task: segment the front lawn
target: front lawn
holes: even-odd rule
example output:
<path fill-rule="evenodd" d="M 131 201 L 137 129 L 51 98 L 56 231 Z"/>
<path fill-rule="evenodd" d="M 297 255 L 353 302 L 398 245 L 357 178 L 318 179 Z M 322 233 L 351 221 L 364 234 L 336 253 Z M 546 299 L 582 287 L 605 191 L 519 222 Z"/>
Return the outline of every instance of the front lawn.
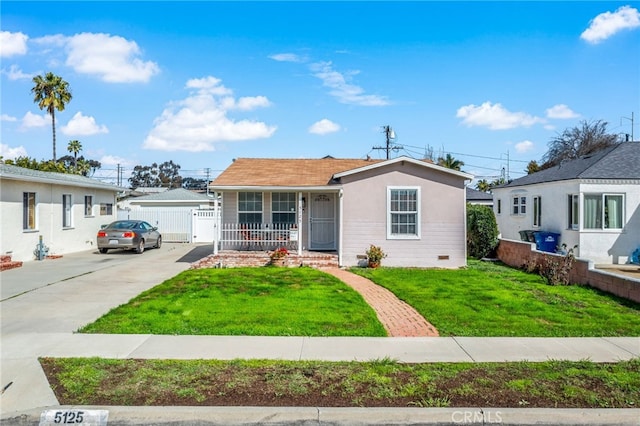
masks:
<path fill-rule="evenodd" d="M 373 269 L 355 268 L 351 270 L 390 290 L 417 310 L 438 329 L 441 336 L 526 336 L 559 337 L 628 336 L 640 336 L 640 304 L 616 297 L 589 287 L 577 286 L 552 286 L 545 284 L 541 277 L 499 264 L 469 260 L 468 268 L 456 270 L 434 269 L 385 268 Z"/>
<path fill-rule="evenodd" d="M 268 268 L 203 269 L 188 270 L 141 294 L 126 304 L 114 309 L 104 316 L 78 331 L 87 333 L 199 335 L 326 336 L 386 336 L 386 332 L 373 311 L 358 293 L 331 275 L 309 268 Z"/>

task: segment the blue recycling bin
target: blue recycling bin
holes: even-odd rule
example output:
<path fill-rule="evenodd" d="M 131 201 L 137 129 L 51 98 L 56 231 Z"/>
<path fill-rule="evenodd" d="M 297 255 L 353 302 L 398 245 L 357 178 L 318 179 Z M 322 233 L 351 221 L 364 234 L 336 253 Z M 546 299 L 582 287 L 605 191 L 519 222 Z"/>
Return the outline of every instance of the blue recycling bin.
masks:
<path fill-rule="evenodd" d="M 538 231 L 534 233 L 537 251 L 538 250 L 546 252 L 555 253 L 559 243 L 560 234 L 558 233 Z"/>

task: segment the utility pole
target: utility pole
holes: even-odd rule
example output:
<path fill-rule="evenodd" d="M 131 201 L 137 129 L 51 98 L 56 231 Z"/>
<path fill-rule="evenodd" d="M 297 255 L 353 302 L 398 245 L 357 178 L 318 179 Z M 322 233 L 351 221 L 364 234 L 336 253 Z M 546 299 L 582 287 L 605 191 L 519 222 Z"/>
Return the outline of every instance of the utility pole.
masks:
<path fill-rule="evenodd" d="M 209 183 L 210 173 L 211 169 L 207 167 L 206 169 L 205 167 L 206 175 L 206 195 L 209 196 Z"/>
<path fill-rule="evenodd" d="M 396 138 L 395 133 L 389 125 L 382 127 L 383 131 L 385 135 L 386 142 L 386 146 L 382 147 L 378 146 L 371 149 L 378 150 L 386 150 L 386 159 L 389 159 L 391 150 L 395 150 L 396 151 L 402 148 L 401 146 L 395 145 L 392 144 L 392 141 Z"/>

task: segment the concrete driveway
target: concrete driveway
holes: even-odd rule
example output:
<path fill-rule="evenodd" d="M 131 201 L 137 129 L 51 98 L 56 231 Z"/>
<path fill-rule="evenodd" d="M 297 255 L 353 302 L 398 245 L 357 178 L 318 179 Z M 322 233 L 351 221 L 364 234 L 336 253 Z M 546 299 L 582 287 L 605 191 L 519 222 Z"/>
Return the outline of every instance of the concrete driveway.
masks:
<path fill-rule="evenodd" d="M 27 262 L 20 268 L 0 272 L 1 290 L 1 333 L 3 337 L 15 333 L 74 332 L 81 326 L 96 319 L 114 307 L 124 303 L 140 293 L 189 268 L 190 264 L 212 252 L 212 245 L 165 244 L 159 249 L 149 250 L 140 255 L 131 252 L 117 251 L 101 254 L 95 250 L 66 255 L 61 258 Z"/>

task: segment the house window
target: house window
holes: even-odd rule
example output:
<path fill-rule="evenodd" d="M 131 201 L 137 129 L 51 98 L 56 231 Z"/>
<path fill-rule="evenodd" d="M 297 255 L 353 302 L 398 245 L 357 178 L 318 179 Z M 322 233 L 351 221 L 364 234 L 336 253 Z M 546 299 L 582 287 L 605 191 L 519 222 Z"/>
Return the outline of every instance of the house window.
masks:
<path fill-rule="evenodd" d="M 296 221 L 296 193 L 272 193 L 272 222 L 276 224 L 294 224 Z"/>
<path fill-rule="evenodd" d="M 526 197 L 524 196 L 514 196 L 513 199 L 512 214 L 515 215 L 526 215 Z"/>
<path fill-rule="evenodd" d="M 100 206 L 100 215 L 104 216 L 105 215 L 112 215 L 113 213 L 113 205 L 110 203 L 101 203 Z"/>
<path fill-rule="evenodd" d="M 88 195 L 84 197 L 84 215 L 87 216 L 92 216 L 93 214 L 93 196 Z"/>
<path fill-rule="evenodd" d="M 391 239 L 414 239 L 419 238 L 420 232 L 419 226 L 420 224 L 420 192 L 419 188 L 388 188 L 388 213 L 387 236 Z"/>
<path fill-rule="evenodd" d="M 262 196 L 263 196 L 261 192 L 240 192 L 238 195 L 238 217 L 239 223 L 246 224 L 260 224 L 263 222 L 262 217 L 262 211 L 263 207 Z"/>
<path fill-rule="evenodd" d="M 23 230 L 36 230 L 36 192 L 23 192 Z"/>
<path fill-rule="evenodd" d="M 501 199 L 498 199 L 497 202 L 497 214 L 501 214 Z"/>
<path fill-rule="evenodd" d="M 72 219 L 72 194 L 62 194 L 62 208 L 63 222 L 62 224 L 63 228 L 69 228 L 73 226 Z"/>
<path fill-rule="evenodd" d="M 541 225 L 541 196 L 537 196 L 533 198 L 533 226 L 536 227 L 540 227 Z"/>
<path fill-rule="evenodd" d="M 624 195 L 619 194 L 584 194 L 584 229 L 622 229 L 623 225 Z"/>
<path fill-rule="evenodd" d="M 568 225 L 569 229 L 575 230 L 579 229 L 579 194 L 568 194 Z"/>

